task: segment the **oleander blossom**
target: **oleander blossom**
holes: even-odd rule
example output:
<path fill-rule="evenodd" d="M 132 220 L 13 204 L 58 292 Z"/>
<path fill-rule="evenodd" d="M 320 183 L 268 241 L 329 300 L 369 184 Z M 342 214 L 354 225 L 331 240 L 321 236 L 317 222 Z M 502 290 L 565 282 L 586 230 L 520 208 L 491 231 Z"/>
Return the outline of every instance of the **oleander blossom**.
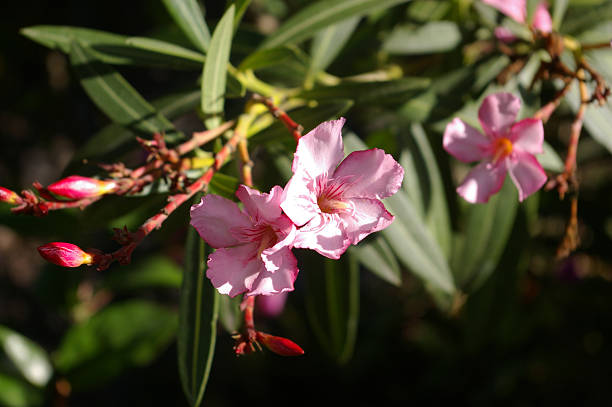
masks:
<path fill-rule="evenodd" d="M 483 2 L 497 9 L 504 14 L 522 24 L 526 23 L 527 17 L 527 0 L 483 0 Z M 548 9 L 546 0 L 538 3 L 533 16 L 533 27 L 538 30 L 545 33 L 550 33 L 552 30 L 552 19 Z M 506 40 L 509 37 L 504 36 Z M 498 33 L 496 29 L 496 35 Z"/>
<path fill-rule="evenodd" d="M 218 292 L 233 297 L 242 293 L 249 295 L 269 295 L 294 290 L 293 285 L 298 273 L 297 261 L 291 250 L 297 227 L 283 214 L 279 205 L 283 194 L 282 188 L 276 185 L 268 194 L 259 192 L 241 184 L 235 194 L 244 205 L 244 210 L 240 209 L 236 203 L 222 197 L 212 194 L 205 195 L 200 203 L 191 207 L 191 224 L 208 244 L 217 250 L 210 255 L 207 262 L 208 268 L 206 274 Z"/>
<path fill-rule="evenodd" d="M 281 206 L 289 218 L 299 227 L 294 247 L 312 249 L 329 258 L 338 259 L 351 244 L 356 244 L 371 233 L 381 230 L 390 225 L 394 218 L 386 209 L 381 199 L 392 195 L 400 188 L 403 178 L 403 169 L 392 157 L 379 149 L 373 149 L 353 152 L 344 159 L 344 151 L 341 132 L 345 118 L 322 123 L 299 140 L 292 166 L 293 175 L 285 188 L 285 196 Z"/>
<path fill-rule="evenodd" d="M 457 117 L 446 126 L 443 139 L 443 145 L 446 151 L 463 162 L 481 161 L 468 174 L 456 191 L 467 201 L 473 203 L 484 203 L 502 188 L 507 171 L 518 190 L 520 202 L 543 186 L 547 178 L 546 174 L 534 155 L 542 153 L 544 134 L 542 120 L 530 118 L 515 122 L 521 103 L 519 99 L 510 93 L 498 93 L 487 96 L 480 107 L 478 116 L 484 135 Z"/>

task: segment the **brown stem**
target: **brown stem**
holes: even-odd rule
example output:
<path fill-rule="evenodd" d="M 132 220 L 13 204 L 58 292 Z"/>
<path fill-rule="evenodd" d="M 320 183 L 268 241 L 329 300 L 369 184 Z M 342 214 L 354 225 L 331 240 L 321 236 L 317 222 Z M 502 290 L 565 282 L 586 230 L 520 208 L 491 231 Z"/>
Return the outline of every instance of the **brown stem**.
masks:
<path fill-rule="evenodd" d="M 272 99 L 263 97 L 258 94 L 253 95 L 253 100 L 265 105 L 273 116 L 281 121 L 285 126 L 289 130 L 296 141 L 297 142 L 301 136 L 304 129 L 301 125 L 292 120 L 286 112 L 282 110 L 273 103 Z"/>
<path fill-rule="evenodd" d="M 564 238 L 557 249 L 556 256 L 557 259 L 561 259 L 565 258 L 578 247 L 580 243 L 580 239 L 578 231 L 578 220 L 577 216 L 578 210 L 578 197 L 573 195 L 571 203 L 571 209 L 570 218 L 566 227 Z"/>
<path fill-rule="evenodd" d="M 538 110 L 533 117 L 537 119 L 541 119 L 545 123 L 547 122 L 556 109 L 560 104 L 563 98 L 567 93 L 571 87 L 572 81 L 571 79 L 566 79 L 564 87 L 555 95 L 554 99 L 549 102 Z"/>

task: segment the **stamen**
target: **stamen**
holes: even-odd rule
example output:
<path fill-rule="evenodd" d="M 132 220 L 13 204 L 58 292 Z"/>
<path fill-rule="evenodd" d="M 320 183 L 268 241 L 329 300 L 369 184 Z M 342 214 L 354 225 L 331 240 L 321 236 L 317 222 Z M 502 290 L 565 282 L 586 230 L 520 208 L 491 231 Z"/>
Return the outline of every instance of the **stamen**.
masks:
<path fill-rule="evenodd" d="M 508 156 L 512 153 L 513 147 L 512 142 L 507 138 L 503 137 L 498 139 L 494 143 L 494 151 L 493 162 L 496 163 L 500 160 Z"/>

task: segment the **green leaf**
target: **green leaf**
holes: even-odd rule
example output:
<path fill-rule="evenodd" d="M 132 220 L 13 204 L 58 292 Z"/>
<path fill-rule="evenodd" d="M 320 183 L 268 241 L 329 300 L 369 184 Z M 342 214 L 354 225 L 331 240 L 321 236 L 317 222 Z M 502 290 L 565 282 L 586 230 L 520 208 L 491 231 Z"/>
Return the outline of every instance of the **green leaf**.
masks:
<path fill-rule="evenodd" d="M 322 347 L 340 364 L 348 362 L 352 355 L 356 338 L 359 313 L 359 271 L 357 259 L 350 255 L 344 256 L 339 260 L 332 260 L 315 255 L 309 256 L 305 260 L 313 267 L 308 267 L 310 272 L 304 275 L 307 293 L 306 298 L 306 303 L 308 318 Z"/>
<path fill-rule="evenodd" d="M 283 23 L 279 29 L 275 32 L 262 44 L 261 48 L 265 49 L 272 48 L 291 43 L 295 43 L 313 36 L 321 29 L 352 17 L 362 16 L 376 10 L 392 7 L 393 6 L 410 0 L 323 0 L 307 6 Z"/>
<path fill-rule="evenodd" d="M 177 325 L 176 314 L 166 308 L 153 303 L 139 300 L 133 300 L 110 305 L 86 321 L 72 326 L 66 334 L 54 358 L 58 370 L 67 377 L 73 388 L 80 390 L 99 386 L 121 373 L 125 368 L 149 364 L 173 340 Z"/>
<path fill-rule="evenodd" d="M 310 51 L 311 59 L 311 63 L 309 69 L 309 76 L 311 77 L 319 72 L 324 70 L 331 64 L 347 42 L 359 23 L 360 17 L 352 17 L 324 29 L 317 33 L 313 39 Z"/>
<path fill-rule="evenodd" d="M 166 256 L 160 255 L 154 255 L 142 261 L 122 267 L 118 272 L 112 272 L 105 280 L 105 285 L 114 292 L 152 287 L 164 287 L 179 288 L 182 280 L 182 273 L 180 268 L 176 263 Z"/>
<path fill-rule="evenodd" d="M 164 0 L 162 1 L 177 24 L 193 44 L 200 50 L 206 53 L 209 47 L 211 41 L 209 31 L 204 19 L 202 11 L 196 0 Z"/>
<path fill-rule="evenodd" d="M 94 56 L 77 42 L 73 42 L 70 55 L 70 60 L 80 79 L 82 86 L 93 101 L 111 120 L 133 130 L 148 133 L 162 132 L 169 133 L 174 132 L 174 127 L 167 119 L 160 114 L 117 72 L 110 66 L 96 60 Z"/>
<path fill-rule="evenodd" d="M 207 117 L 205 121 L 207 127 L 210 129 L 220 126 L 223 114 L 227 74 L 233 31 L 234 5 L 231 5 L 220 20 L 213 33 L 208 54 L 207 59 L 204 65 L 202 85 L 202 103 L 201 107 L 203 112 Z"/>
<path fill-rule="evenodd" d="M 307 107 L 303 107 L 290 111 L 289 114 L 296 122 L 304 126 L 304 134 L 305 134 L 322 122 L 327 120 L 334 119 L 348 110 L 352 105 L 352 101 L 344 100 L 336 100 L 334 101 L 324 102 L 313 108 Z M 274 121 L 273 124 L 263 129 L 258 129 L 254 126 L 255 130 L 252 137 L 252 143 L 257 144 L 263 144 L 275 142 L 281 142 L 295 147 L 295 141 L 284 125 L 278 121 Z"/>
<path fill-rule="evenodd" d="M 38 344 L 10 329 L 4 326 L 0 325 L 0 344 L 5 354 L 23 377 L 32 384 L 40 387 L 45 386 L 51 377 L 53 370 L 47 354 Z"/>
<path fill-rule="evenodd" d="M 216 342 L 217 324 L 219 309 L 219 295 L 205 275 L 207 252 L 204 242 L 198 235 L 194 228 L 190 227 L 187 236 L 183 283 L 181 289 L 179 308 L 178 359 L 180 376 L 183 389 L 191 406 L 198 406 L 202 401 L 208 380 L 213 359 Z"/>
<path fill-rule="evenodd" d="M 543 154 L 535 156 L 544 169 L 551 171 L 558 172 L 562 172 L 564 169 L 564 164 L 560 157 L 550 144 L 545 141 L 543 143 Z"/>
<path fill-rule="evenodd" d="M 132 39 L 122 35 L 92 29 L 69 26 L 60 26 L 40 25 L 25 28 L 21 30 L 21 34 L 47 47 L 60 50 L 67 54 L 71 53 L 72 42 L 78 41 L 85 48 L 98 60 L 105 63 L 116 65 L 125 65 L 162 66 L 166 68 L 198 68 L 204 59 L 204 55 L 165 41 L 143 38 Z"/>
<path fill-rule="evenodd" d="M 242 71 L 251 69 L 252 70 L 268 67 L 272 65 L 281 64 L 288 59 L 295 56 L 295 48 L 288 46 L 279 47 L 257 51 L 251 54 L 240 63 L 238 69 Z"/>
<path fill-rule="evenodd" d="M 234 200 L 236 198 L 235 193 L 237 189 L 241 182 L 235 177 L 231 176 L 221 173 L 216 173 L 213 177 L 210 183 L 210 192 L 224 197 L 228 199 Z"/>
<path fill-rule="evenodd" d="M 349 248 L 350 255 L 354 257 L 363 265 L 375 275 L 391 284 L 399 287 L 401 284 L 401 271 L 396 259 L 389 245 L 383 235 L 377 235 L 374 239 L 360 242 L 357 246 L 353 246 Z"/>
<path fill-rule="evenodd" d="M 8 407 L 31 407 L 41 405 L 43 401 L 43 394 L 41 390 L 19 379 L 3 373 L 0 373 L 0 405 Z"/>
<path fill-rule="evenodd" d="M 461 34 L 456 24 L 449 21 L 434 21 L 421 26 L 409 26 L 405 25 L 396 27 L 391 34 L 383 44 L 383 49 L 392 54 L 406 55 L 425 54 L 444 52 L 455 49 L 461 41 Z"/>
<path fill-rule="evenodd" d="M 227 295 L 220 295 L 219 315 L 219 319 L 224 329 L 230 333 L 236 333 L 242 324 L 242 313 L 240 309 L 240 305 L 242 298 L 239 296 L 232 298 Z"/>
<path fill-rule="evenodd" d="M 302 91 L 297 97 L 305 99 L 310 99 L 320 101 L 332 99 L 350 99 L 354 100 L 356 104 L 371 103 L 375 103 L 396 104 L 404 101 L 411 96 L 426 89 L 431 85 L 431 81 L 426 78 L 407 77 L 398 80 L 371 82 L 350 82 L 346 81 L 334 86 L 324 86 L 318 87 L 308 90 Z"/>
<path fill-rule="evenodd" d="M 559 30 L 569 3 L 569 0 L 555 0 L 554 2 L 552 15 L 553 25 L 554 30 Z"/>
<path fill-rule="evenodd" d="M 232 3 L 235 7 L 236 11 L 234 19 L 234 30 L 235 32 L 238 28 L 244 14 L 248 8 L 251 2 L 251 0 L 233 0 Z"/>
<path fill-rule="evenodd" d="M 453 272 L 458 285 L 466 292 L 474 292 L 490 275 L 495 269 L 506 245 L 512 229 L 518 206 L 517 193 L 513 184 L 508 176 L 502 190 L 491 198 L 487 204 L 474 204 L 468 205 L 465 213 L 466 225 L 465 231 L 456 238 L 451 260 Z"/>

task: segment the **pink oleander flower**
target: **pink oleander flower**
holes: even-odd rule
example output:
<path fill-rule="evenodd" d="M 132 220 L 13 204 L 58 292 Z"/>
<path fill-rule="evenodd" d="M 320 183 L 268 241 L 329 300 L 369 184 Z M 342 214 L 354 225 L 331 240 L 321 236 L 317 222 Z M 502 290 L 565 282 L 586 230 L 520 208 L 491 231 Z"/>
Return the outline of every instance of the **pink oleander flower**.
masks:
<path fill-rule="evenodd" d="M 222 294 L 227 294 L 233 297 L 242 293 L 249 295 L 268 295 L 294 290 L 293 284 L 298 274 L 297 261 L 291 250 L 296 233 L 296 227 L 281 210 L 280 204 L 284 189 L 276 185 L 268 194 L 259 192 L 248 187 L 241 185 L 235 193 L 244 206 L 244 210 L 240 209 L 236 203 L 217 195 L 209 194 L 203 197 L 200 203 L 191 207 L 191 224 L 208 244 L 217 250 L 208 257 L 207 275 L 216 289 Z"/>
<path fill-rule="evenodd" d="M 97 196 L 112 192 L 116 190 L 118 186 L 117 182 L 113 181 L 105 181 L 74 175 L 57 181 L 46 188 L 55 195 L 75 200 L 77 200 Z"/>
<path fill-rule="evenodd" d="M 482 161 L 470 171 L 461 185 L 457 188 L 457 192 L 467 201 L 473 203 L 483 203 L 488 201 L 490 197 L 501 189 L 507 172 L 518 189 L 520 202 L 543 186 L 547 178 L 546 174 L 534 155 L 542 153 L 544 134 L 542 120 L 530 118 L 514 123 L 522 102 L 511 93 L 498 93 L 487 96 L 480 107 L 478 116 L 484 135 L 457 117 L 447 125 L 443 137 L 443 145 L 446 151 L 463 162 Z"/>
<path fill-rule="evenodd" d="M 403 169 L 391 156 L 379 149 L 373 149 L 353 152 L 343 160 L 344 154 L 341 130 L 346 119 L 342 118 L 321 124 L 299 140 L 292 167 L 294 174 L 285 188 L 285 197 L 281 205 L 282 209 L 299 228 L 294 247 L 312 249 L 329 258 L 337 259 L 344 253 L 350 244 L 356 244 L 372 232 L 379 231 L 390 225 L 394 218 L 386 209 L 380 199 L 393 195 L 400 188 L 403 178 Z"/>
<path fill-rule="evenodd" d="M 527 15 L 527 7 L 526 0 L 484 0 L 482 1 L 497 9 L 509 17 L 522 24 L 526 23 Z M 547 7 L 547 1 L 541 1 L 537 6 L 533 18 L 533 27 L 538 30 L 545 33 L 550 33 L 552 30 L 552 19 Z"/>
<path fill-rule="evenodd" d="M 39 254 L 46 260 L 54 264 L 64 267 L 78 267 L 85 264 L 88 265 L 93 263 L 93 256 L 74 244 L 61 242 L 52 242 L 39 247 L 38 248 Z"/>

